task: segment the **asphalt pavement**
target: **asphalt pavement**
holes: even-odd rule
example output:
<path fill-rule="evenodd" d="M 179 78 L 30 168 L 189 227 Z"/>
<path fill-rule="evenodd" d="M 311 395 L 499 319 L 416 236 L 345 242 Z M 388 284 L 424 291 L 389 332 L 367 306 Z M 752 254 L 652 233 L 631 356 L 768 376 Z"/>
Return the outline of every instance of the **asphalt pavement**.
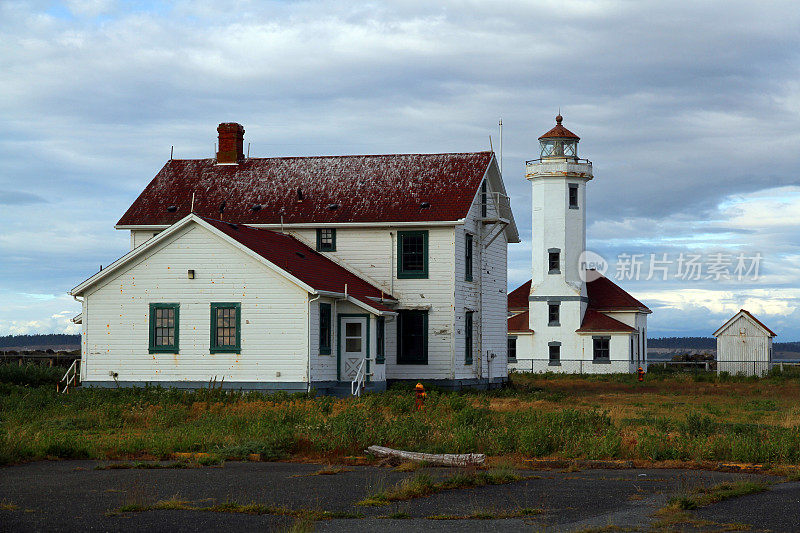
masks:
<path fill-rule="evenodd" d="M 184 510 L 123 511 L 128 504 L 145 506 L 174 497 L 199 508 L 225 502 L 265 504 L 293 511 L 329 511 L 354 517 L 314 521 L 314 531 L 379 531 L 383 533 L 420 531 L 589 531 L 601 528 L 648 532 L 660 519 L 653 515 L 673 497 L 697 488 L 731 480 L 762 479 L 760 475 L 690 470 L 644 469 L 563 471 L 518 471 L 528 479 L 507 484 L 445 491 L 429 496 L 370 508 L 356 504 L 369 494 L 391 487 L 416 472 L 398 472 L 388 467 L 348 466 L 335 475 L 314 475 L 326 465 L 293 463 L 227 462 L 221 466 L 178 469 L 96 469 L 111 462 L 83 461 L 51 461 L 0 468 L 0 531 L 210 531 L 234 529 L 238 532 L 287 530 L 298 520 L 291 516 Z M 724 528 L 727 523 L 760 531 L 796 531 L 800 529 L 800 483 L 778 483 L 768 491 L 723 502 L 689 513 L 695 522 L 684 525 L 686 530 Z M 455 469 L 427 468 L 423 470 L 436 478 L 451 476 Z M 501 518 L 531 508 L 541 513 L 519 518 Z M 478 515 L 483 519 L 463 518 Z"/>

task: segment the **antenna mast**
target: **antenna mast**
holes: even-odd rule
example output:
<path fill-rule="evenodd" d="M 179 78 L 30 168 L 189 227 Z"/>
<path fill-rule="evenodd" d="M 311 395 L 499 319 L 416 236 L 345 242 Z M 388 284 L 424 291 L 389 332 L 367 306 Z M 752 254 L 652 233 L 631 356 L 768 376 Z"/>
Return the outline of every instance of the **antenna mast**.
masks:
<path fill-rule="evenodd" d="M 503 132 L 503 125 L 502 118 L 500 118 L 498 123 L 499 127 L 500 142 L 499 147 L 499 166 L 501 175 L 502 175 L 503 163 L 503 138 L 502 134 Z"/>

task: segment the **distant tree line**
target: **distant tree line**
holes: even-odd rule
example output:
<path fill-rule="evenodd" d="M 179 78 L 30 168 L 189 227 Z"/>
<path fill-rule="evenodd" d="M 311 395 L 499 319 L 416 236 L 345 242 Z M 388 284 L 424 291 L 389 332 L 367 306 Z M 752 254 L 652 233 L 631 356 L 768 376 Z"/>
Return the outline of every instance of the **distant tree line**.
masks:
<path fill-rule="evenodd" d="M 716 339 L 704 337 L 664 337 L 662 338 L 654 338 L 648 339 L 648 347 L 653 348 L 697 349 L 716 349 Z"/>
<path fill-rule="evenodd" d="M 37 334 L 33 335 L 16 335 L 0 336 L 0 348 L 7 347 L 29 347 L 59 345 L 72 345 L 77 346 L 81 344 L 80 335 L 60 334 Z"/>
<path fill-rule="evenodd" d="M 654 338 L 648 339 L 648 348 L 663 348 L 680 350 L 681 349 L 716 349 L 716 339 L 704 337 L 665 337 L 661 338 Z M 774 351 L 791 352 L 800 352 L 800 342 L 774 342 L 773 347 Z"/>

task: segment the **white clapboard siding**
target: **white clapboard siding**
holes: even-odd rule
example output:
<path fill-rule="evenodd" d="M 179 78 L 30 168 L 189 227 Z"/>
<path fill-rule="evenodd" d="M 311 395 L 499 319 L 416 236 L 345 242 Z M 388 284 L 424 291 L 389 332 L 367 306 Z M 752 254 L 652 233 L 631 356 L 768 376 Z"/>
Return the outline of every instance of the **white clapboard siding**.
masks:
<path fill-rule="evenodd" d="M 83 368 L 85 381 L 110 381 L 109 372 L 117 372 L 117 380 L 136 382 L 224 380 L 228 382 L 306 382 L 308 371 L 308 293 L 199 225 L 191 225 L 157 246 L 118 275 L 111 277 L 85 296 L 83 321 L 86 341 Z M 210 353 L 210 302 L 241 302 L 241 354 Z M 149 303 L 180 303 L 178 354 L 149 354 Z M 186 272 L 195 269 L 195 279 L 189 280 Z"/>
<path fill-rule="evenodd" d="M 733 374 L 754 375 L 761 375 L 769 371 L 772 353 L 772 338 L 759 326 L 743 313 L 722 331 L 717 337 L 717 371 Z"/>
<path fill-rule="evenodd" d="M 483 244 L 492 238 L 488 234 L 494 224 L 482 224 L 481 219 L 482 194 L 478 192 L 463 226 L 457 227 L 455 231 L 455 310 L 454 367 L 456 379 L 487 378 L 506 378 L 507 372 L 507 238 L 504 231 L 485 249 Z M 473 362 L 470 366 L 465 364 L 465 313 L 469 310 L 474 311 Z M 473 235 L 473 281 L 466 281 L 465 245 L 467 232 Z M 492 188 L 488 185 L 487 219 L 496 218 L 497 213 L 491 199 Z"/>
<path fill-rule="evenodd" d="M 396 365 L 396 319 L 386 319 L 386 379 L 452 379 L 452 343 L 455 259 L 453 249 L 454 227 L 423 227 L 417 228 L 336 228 L 336 252 L 323 252 L 359 275 L 392 293 L 400 302 L 398 309 L 429 309 L 429 341 L 427 365 Z M 429 232 L 429 277 L 425 279 L 397 279 L 397 229 L 423 229 Z M 290 233 L 310 246 L 316 247 L 316 230 L 299 230 L 291 229 Z"/>

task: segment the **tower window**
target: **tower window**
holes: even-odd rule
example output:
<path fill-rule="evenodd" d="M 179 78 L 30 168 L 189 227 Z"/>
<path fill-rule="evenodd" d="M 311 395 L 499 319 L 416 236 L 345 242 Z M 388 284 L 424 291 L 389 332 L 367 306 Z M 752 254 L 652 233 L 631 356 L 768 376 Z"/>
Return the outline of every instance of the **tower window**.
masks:
<path fill-rule="evenodd" d="M 336 251 L 336 230 L 332 228 L 326 228 L 322 229 L 317 229 L 317 251 L 329 252 L 330 251 Z"/>
<path fill-rule="evenodd" d="M 579 209 L 578 202 L 578 185 L 569 184 L 569 191 L 568 195 L 569 201 L 569 209 Z"/>
<path fill-rule="evenodd" d="M 560 303 L 556 302 L 548 302 L 548 326 L 560 326 Z"/>
<path fill-rule="evenodd" d="M 549 365 L 560 365 L 560 352 L 561 342 L 548 342 L 549 360 Z"/>
<path fill-rule="evenodd" d="M 593 338 L 593 358 L 594 362 L 610 362 L 610 337 L 603 336 L 603 337 L 598 336 Z"/>
<path fill-rule="evenodd" d="M 548 252 L 548 274 L 560 274 L 560 250 L 556 249 L 550 249 Z"/>

